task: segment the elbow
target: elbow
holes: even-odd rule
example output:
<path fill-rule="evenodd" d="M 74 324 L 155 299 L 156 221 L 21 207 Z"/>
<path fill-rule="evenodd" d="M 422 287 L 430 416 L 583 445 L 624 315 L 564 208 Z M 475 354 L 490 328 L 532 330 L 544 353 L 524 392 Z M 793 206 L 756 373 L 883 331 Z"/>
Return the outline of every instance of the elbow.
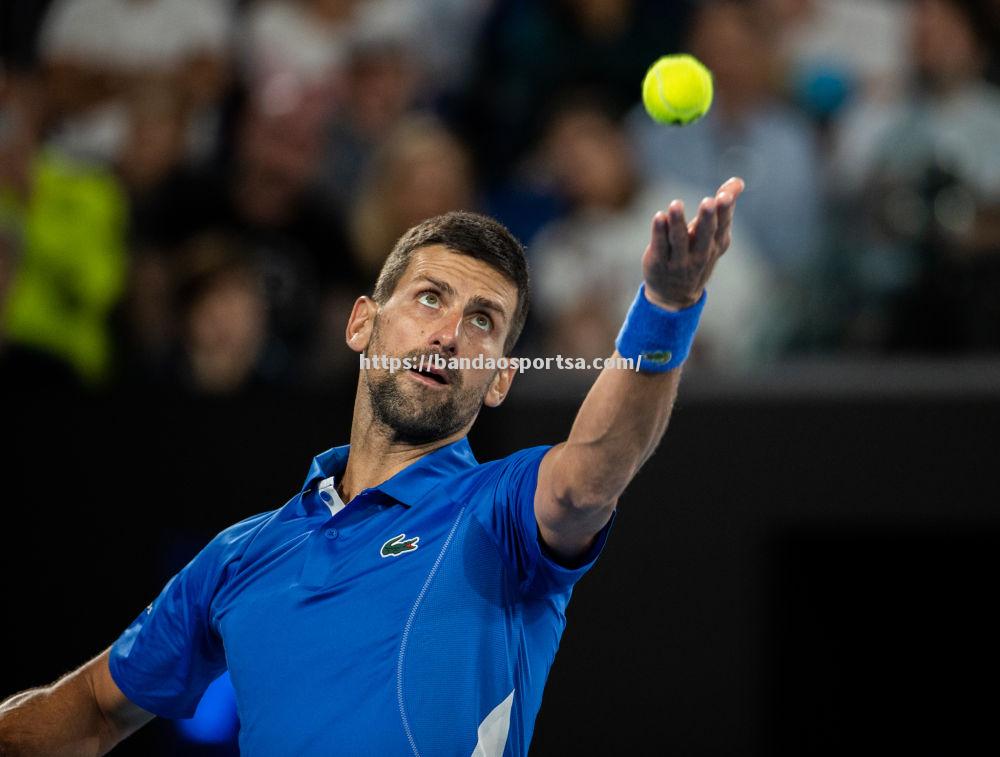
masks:
<path fill-rule="evenodd" d="M 566 508 L 584 513 L 609 512 L 615 508 L 619 498 L 637 471 L 630 466 L 622 465 L 616 467 L 602 466 L 580 465 L 571 470 L 557 483 L 556 500 Z"/>
<path fill-rule="evenodd" d="M 615 507 L 624 485 L 619 489 L 613 486 L 609 486 L 607 481 L 599 482 L 594 482 L 587 480 L 569 480 L 558 484 L 553 492 L 553 498 L 561 510 L 570 515 L 575 519 L 588 520 L 611 512 Z"/>

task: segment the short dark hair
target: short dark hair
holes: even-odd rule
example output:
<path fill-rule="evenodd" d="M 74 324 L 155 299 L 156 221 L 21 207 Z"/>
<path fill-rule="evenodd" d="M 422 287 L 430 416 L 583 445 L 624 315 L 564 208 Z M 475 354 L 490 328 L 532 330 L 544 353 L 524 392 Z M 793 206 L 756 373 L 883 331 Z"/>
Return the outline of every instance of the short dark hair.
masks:
<path fill-rule="evenodd" d="M 499 222 L 485 215 L 464 211 L 455 211 L 430 218 L 409 229 L 396 243 L 383 265 L 376 282 L 373 297 L 376 302 L 383 304 L 390 298 L 409 264 L 412 254 L 422 248 L 434 245 L 441 245 L 456 253 L 470 256 L 484 262 L 501 273 L 517 287 L 518 299 L 504 347 L 504 353 L 508 355 L 515 345 L 527 318 L 530 296 L 528 265 L 523 245 Z"/>

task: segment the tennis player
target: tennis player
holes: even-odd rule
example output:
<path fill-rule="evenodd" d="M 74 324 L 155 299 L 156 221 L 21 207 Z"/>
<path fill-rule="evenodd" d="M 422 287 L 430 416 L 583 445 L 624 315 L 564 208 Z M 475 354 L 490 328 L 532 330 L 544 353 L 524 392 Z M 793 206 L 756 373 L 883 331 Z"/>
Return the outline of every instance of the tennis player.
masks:
<path fill-rule="evenodd" d="M 281 508 L 250 517 L 222 531 L 145 607 L 109 649 L 51 686 L 19 693 L 0 706 L 0 755 L 102 755 L 155 716 L 190 718 L 208 684 L 228 668 L 237 698 L 241 753 L 261 757 L 285 755 L 526 755 L 574 583 L 592 566 L 605 544 L 620 495 L 664 434 L 713 268 L 729 244 L 734 207 L 744 182 L 733 178 L 703 202 L 690 225 L 678 200 L 653 218 L 651 240 L 641 259 L 642 283 L 616 342 L 616 355 L 640 361 L 638 371 L 606 366 L 588 392 L 566 442 L 525 449 L 493 462 L 478 464 L 465 438 L 483 405 L 498 407 L 510 391 L 517 368 L 441 368 L 426 358 L 483 357 L 497 363 L 513 349 L 528 311 L 528 277 L 523 248 L 501 225 L 484 216 L 457 212 L 427 220 L 405 233 L 386 260 L 371 297 L 358 297 L 345 330 L 348 347 L 369 357 L 425 358 L 416 368 L 361 367 L 349 444 L 316 456 L 300 491 Z"/>

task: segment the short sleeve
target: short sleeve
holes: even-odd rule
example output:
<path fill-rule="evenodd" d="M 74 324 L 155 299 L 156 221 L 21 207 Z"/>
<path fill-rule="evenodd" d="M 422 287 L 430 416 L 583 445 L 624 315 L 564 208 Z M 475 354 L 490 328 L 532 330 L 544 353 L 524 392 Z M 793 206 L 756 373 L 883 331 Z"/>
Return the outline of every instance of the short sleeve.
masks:
<path fill-rule="evenodd" d="M 568 566 L 545 548 L 541 540 L 534 509 L 534 501 L 540 463 L 552 445 L 546 445 L 522 450 L 496 462 L 497 470 L 492 479 L 490 508 L 487 526 L 494 536 L 505 561 L 516 577 L 521 591 L 527 595 L 560 593 L 569 589 L 594 565 L 605 545 L 616 515 L 612 513 L 611 518 L 600 531 L 588 552 Z"/>
<path fill-rule="evenodd" d="M 255 533 L 271 513 L 264 513 L 247 519 L 228 528 L 219 534 L 167 583 L 159 595 L 131 624 L 113 644 L 109 659 L 109 668 L 113 679 L 128 699 L 149 712 L 172 719 L 192 717 L 207 686 L 226 670 L 225 655 L 221 639 L 213 627 L 211 616 L 212 602 L 230 567 L 236 563 Z"/>

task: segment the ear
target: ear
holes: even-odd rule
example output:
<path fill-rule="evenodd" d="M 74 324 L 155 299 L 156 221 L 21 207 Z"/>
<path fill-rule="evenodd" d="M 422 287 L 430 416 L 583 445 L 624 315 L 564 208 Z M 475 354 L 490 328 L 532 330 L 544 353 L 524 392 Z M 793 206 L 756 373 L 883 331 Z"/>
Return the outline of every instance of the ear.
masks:
<path fill-rule="evenodd" d="M 498 407 L 509 393 L 515 376 L 517 372 L 516 365 L 498 370 L 491 383 L 484 400 L 484 404 L 489 407 Z"/>
<path fill-rule="evenodd" d="M 371 338 L 375 317 L 379 308 L 378 304 L 372 299 L 366 296 L 360 296 L 355 302 L 348 321 L 345 336 L 347 345 L 356 352 L 361 353 L 367 348 Z"/>

